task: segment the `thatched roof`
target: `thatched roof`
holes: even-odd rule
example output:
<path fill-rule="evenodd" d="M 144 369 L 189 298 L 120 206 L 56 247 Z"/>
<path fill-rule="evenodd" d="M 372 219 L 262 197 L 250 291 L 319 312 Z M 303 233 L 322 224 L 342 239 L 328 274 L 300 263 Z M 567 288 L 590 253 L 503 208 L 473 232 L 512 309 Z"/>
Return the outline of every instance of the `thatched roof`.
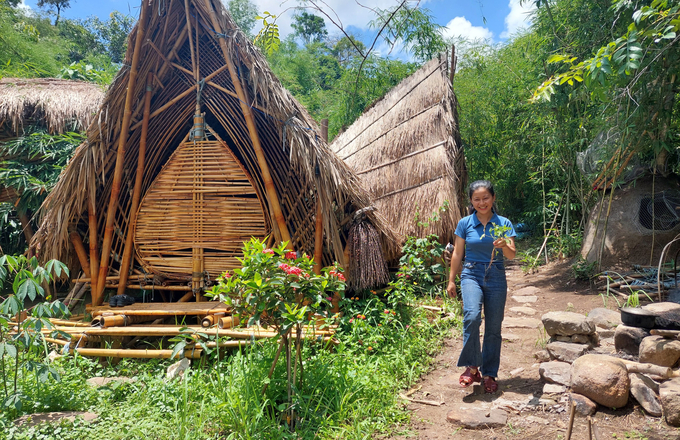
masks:
<path fill-rule="evenodd" d="M 333 140 L 331 147 L 361 178 L 375 200 L 375 205 L 388 219 L 400 234 L 421 237 L 434 233 L 443 241 L 452 241 L 455 228 L 463 213 L 465 203 L 464 188 L 467 176 L 458 125 L 457 103 L 449 75 L 448 56 L 443 54 L 429 62 L 412 75 L 404 80 L 368 110 L 347 129 Z M 429 220 L 447 200 L 450 208 L 439 215 L 440 221 Z"/>
<path fill-rule="evenodd" d="M 61 133 L 65 131 L 80 131 L 89 126 L 101 104 L 104 96 L 104 92 L 101 87 L 95 84 L 81 81 L 50 78 L 37 78 L 33 79 L 15 78 L 1 78 L 0 83 L 0 129 L 4 128 L 6 133 L 15 136 L 21 133 L 24 127 L 35 123 L 43 126 L 51 133 Z"/>
<path fill-rule="evenodd" d="M 154 77 L 142 191 L 142 198 L 149 192 L 154 181 L 190 130 L 196 103 L 196 81 L 192 75 L 192 52 L 196 52 L 197 68 L 201 78 L 220 72 L 201 85 L 201 100 L 207 123 L 226 143 L 247 174 L 252 178 L 253 186 L 263 204 L 268 230 L 276 234 L 276 227 L 266 195 L 263 176 L 257 161 L 241 107 L 220 46 L 223 40 L 243 86 L 247 90 L 259 137 L 295 248 L 313 255 L 316 203 L 321 204 L 325 237 L 324 264 L 343 260 L 343 249 L 354 212 L 371 205 L 370 197 L 350 168 L 334 155 L 318 134 L 318 127 L 306 111 L 281 84 L 271 71 L 263 55 L 237 27 L 220 2 L 215 0 L 189 0 L 189 15 L 182 0 L 172 0 L 160 8 L 152 7 L 142 47 L 136 84 L 133 91 L 132 122 L 124 157 L 123 182 L 114 226 L 112 260 L 122 254 L 125 238 L 132 232 L 130 207 L 140 143 L 143 100 L 146 88 L 144 80 L 150 72 Z M 58 183 L 41 208 L 42 222 L 33 245 L 39 245 L 42 257 L 64 259 L 69 250 L 69 228 L 75 228 L 86 238 L 88 194 L 96 201 L 97 231 L 100 240 L 104 233 L 106 209 L 111 198 L 113 174 L 124 109 L 138 23 L 130 35 L 124 66 L 110 87 L 95 120 L 87 130 L 88 139 L 77 150 L 69 165 L 63 172 Z M 375 210 L 369 209 L 364 214 L 377 230 L 387 251 L 395 253 L 397 236 Z M 216 10 L 216 18 L 224 34 L 217 34 L 211 20 L 210 8 Z M 191 44 L 187 34 L 187 16 L 191 17 Z M 230 212 L 215 212 L 214 216 L 229 216 Z"/>

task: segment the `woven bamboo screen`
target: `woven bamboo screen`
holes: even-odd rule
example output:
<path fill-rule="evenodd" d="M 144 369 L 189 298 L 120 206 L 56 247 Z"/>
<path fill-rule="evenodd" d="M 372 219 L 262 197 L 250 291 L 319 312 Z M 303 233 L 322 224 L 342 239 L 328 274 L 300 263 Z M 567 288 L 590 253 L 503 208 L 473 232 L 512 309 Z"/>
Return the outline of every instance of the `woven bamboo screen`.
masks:
<path fill-rule="evenodd" d="M 202 268 L 212 276 L 216 276 L 225 270 L 240 267 L 237 257 L 242 255 L 241 246 L 252 237 L 264 238 L 268 232 L 262 205 L 253 187 L 250 177 L 226 145 L 219 141 L 183 142 L 170 158 L 147 192 L 140 207 L 135 227 L 134 240 L 138 257 L 147 270 L 174 278 L 185 279 L 192 271 L 192 262 L 198 255 L 203 261 Z"/>

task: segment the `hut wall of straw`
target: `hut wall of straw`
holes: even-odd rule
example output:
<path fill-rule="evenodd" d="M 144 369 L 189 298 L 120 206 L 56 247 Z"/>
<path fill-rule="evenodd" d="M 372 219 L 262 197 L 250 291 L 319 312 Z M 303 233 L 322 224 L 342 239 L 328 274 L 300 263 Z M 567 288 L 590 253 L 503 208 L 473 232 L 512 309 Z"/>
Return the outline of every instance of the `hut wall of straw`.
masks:
<path fill-rule="evenodd" d="M 132 120 L 124 157 L 123 182 L 117 204 L 111 253 L 114 271 L 123 253 L 126 236 L 134 231 L 136 214 L 131 212 L 132 196 L 141 136 L 142 110 L 146 85 L 143 79 L 152 74 L 153 84 L 142 188 L 143 197 L 191 128 L 196 103 L 199 98 L 208 125 L 223 140 L 251 178 L 257 197 L 262 201 L 267 231 L 278 234 L 264 182 L 239 100 L 221 49 L 222 38 L 248 96 L 247 103 L 254 115 L 257 131 L 291 237 L 293 247 L 312 256 L 314 248 L 315 216 L 317 202 L 322 206 L 324 234 L 323 264 L 344 260 L 343 251 L 346 240 L 345 219 L 357 210 L 371 205 L 369 194 L 349 167 L 334 155 L 319 135 L 317 126 L 305 110 L 282 86 L 259 51 L 238 28 L 219 0 L 190 0 L 187 14 L 184 1 L 172 0 L 149 15 L 133 93 Z M 89 235 L 87 219 L 88 197 L 96 202 L 97 236 L 103 237 L 111 190 L 136 34 L 140 28 L 139 22 L 130 35 L 124 66 L 113 82 L 95 119 L 88 129 L 88 139 L 77 150 L 70 164 L 63 172 L 58 183 L 41 208 L 41 226 L 32 244 L 39 247 L 42 259 L 62 258 L 69 252 L 68 227 L 77 229 L 84 238 Z M 368 209 L 366 216 L 376 229 L 382 249 L 389 257 L 397 252 L 398 236 L 378 212 Z M 216 19 L 224 35 L 215 31 L 212 18 Z M 214 212 L 213 215 L 231 215 L 227 212 Z M 365 279 L 362 285 L 370 285 L 373 280 Z"/>
<path fill-rule="evenodd" d="M 331 147 L 360 177 L 373 196 L 376 208 L 383 213 L 401 235 L 420 236 L 437 234 L 443 242 L 453 241 L 453 232 L 464 211 L 465 199 L 464 192 L 467 176 L 457 121 L 457 104 L 449 75 L 448 56 L 443 54 L 428 63 L 389 92 L 332 142 Z M 442 212 L 438 209 L 448 203 L 448 209 Z"/>
<path fill-rule="evenodd" d="M 104 97 L 104 92 L 101 87 L 96 84 L 80 81 L 50 78 L 38 78 L 34 79 L 18 78 L 1 78 L 0 83 L 0 124 L 6 136 L 18 136 L 27 125 L 34 124 L 44 126 L 49 133 L 53 134 L 68 131 L 78 131 L 83 130 L 89 126 L 100 106 Z"/>

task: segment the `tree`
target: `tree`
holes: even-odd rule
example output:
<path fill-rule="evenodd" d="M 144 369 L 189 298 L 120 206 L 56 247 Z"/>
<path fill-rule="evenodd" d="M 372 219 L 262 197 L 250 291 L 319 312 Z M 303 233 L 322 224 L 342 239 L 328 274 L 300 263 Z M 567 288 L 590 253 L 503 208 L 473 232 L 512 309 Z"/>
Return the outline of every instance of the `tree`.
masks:
<path fill-rule="evenodd" d="M 301 14 L 295 16 L 292 26 L 295 31 L 295 35 L 300 36 L 306 44 L 310 44 L 312 42 L 321 42 L 327 37 L 328 33 L 326 28 L 324 19 L 320 17 L 303 11 Z"/>
<path fill-rule="evenodd" d="M 127 42 L 128 36 L 135 24 L 135 18 L 117 11 L 112 11 L 107 21 L 102 21 L 97 17 L 90 17 L 82 24 L 98 37 L 98 43 L 102 45 L 111 59 L 112 63 L 122 63 L 127 49 Z"/>
<path fill-rule="evenodd" d="M 252 31 L 255 24 L 258 13 L 256 5 L 250 0 L 229 0 L 227 6 L 229 13 L 242 31 L 252 37 Z"/>
<path fill-rule="evenodd" d="M 425 62 L 431 59 L 439 53 L 447 49 L 442 33 L 442 27 L 435 22 L 430 10 L 423 8 L 414 7 L 404 4 L 387 9 L 377 9 L 378 18 L 370 22 L 371 28 L 380 30 L 384 28 L 388 31 L 384 34 L 384 38 L 389 45 L 393 47 L 399 42 L 403 42 L 405 48 L 420 62 Z"/>
<path fill-rule="evenodd" d="M 364 44 L 353 36 L 343 37 L 333 46 L 332 53 L 341 65 L 346 65 L 357 57 L 361 57 L 366 48 Z"/>
<path fill-rule="evenodd" d="M 56 9 L 56 17 L 55 21 L 54 26 L 58 26 L 60 17 L 61 10 L 70 7 L 70 0 L 38 0 L 37 6 L 41 8 L 45 7 L 50 10 Z"/>

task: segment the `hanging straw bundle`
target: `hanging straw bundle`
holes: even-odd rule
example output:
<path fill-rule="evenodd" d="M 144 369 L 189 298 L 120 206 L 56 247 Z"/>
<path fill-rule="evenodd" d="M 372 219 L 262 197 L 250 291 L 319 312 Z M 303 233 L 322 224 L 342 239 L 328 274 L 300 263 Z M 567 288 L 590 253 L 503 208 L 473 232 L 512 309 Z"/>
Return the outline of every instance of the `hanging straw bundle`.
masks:
<path fill-rule="evenodd" d="M 373 287 L 377 284 L 387 284 L 389 280 L 387 265 L 382 255 L 381 245 L 378 232 L 372 224 L 365 219 L 361 219 L 353 224 L 349 230 L 348 239 L 348 248 L 350 257 L 348 267 L 348 284 L 347 286 L 350 291 L 359 291 Z M 380 283 L 375 283 L 377 279 Z"/>

